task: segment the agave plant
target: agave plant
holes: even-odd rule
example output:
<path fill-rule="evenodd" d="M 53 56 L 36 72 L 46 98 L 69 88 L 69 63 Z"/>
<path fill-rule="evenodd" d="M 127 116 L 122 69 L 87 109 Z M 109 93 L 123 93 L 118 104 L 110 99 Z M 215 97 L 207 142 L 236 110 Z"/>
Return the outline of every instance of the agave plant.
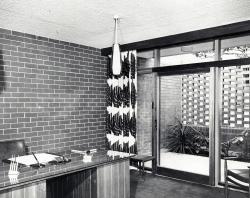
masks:
<path fill-rule="evenodd" d="M 168 140 L 167 148 L 170 152 L 183 153 L 191 154 L 195 154 L 199 153 L 208 149 L 208 147 L 209 141 L 207 137 L 199 131 L 189 125 L 184 125 L 179 121 L 181 120 L 176 119 L 176 124 L 172 125 L 170 125 L 167 129 L 167 142 Z"/>

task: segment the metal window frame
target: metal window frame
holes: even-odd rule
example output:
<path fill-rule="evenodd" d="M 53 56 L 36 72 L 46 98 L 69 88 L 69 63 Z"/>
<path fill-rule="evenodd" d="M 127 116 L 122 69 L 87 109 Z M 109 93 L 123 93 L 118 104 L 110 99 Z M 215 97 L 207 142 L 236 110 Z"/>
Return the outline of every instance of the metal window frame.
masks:
<path fill-rule="evenodd" d="M 153 123 L 157 122 L 157 126 L 152 128 L 152 143 L 153 141 L 152 151 L 155 156 L 157 156 L 156 161 L 154 164 L 154 168 L 157 169 L 157 167 L 160 163 L 160 129 L 160 88 L 160 77 L 163 76 L 174 75 L 184 73 L 191 73 L 199 71 L 204 71 L 204 68 L 210 68 L 210 77 L 211 75 L 210 84 L 210 112 L 209 135 L 209 140 L 210 144 L 209 149 L 209 185 L 218 186 L 220 181 L 221 169 L 221 161 L 220 154 L 221 150 L 220 133 L 220 123 L 222 114 L 221 109 L 222 103 L 221 105 L 222 95 L 221 68 L 230 66 L 246 64 L 250 64 L 250 58 L 239 59 L 225 60 L 221 60 L 221 40 L 219 39 L 214 40 L 215 44 L 215 61 L 203 63 L 198 63 L 182 65 L 159 67 L 160 59 L 159 53 L 159 49 L 155 49 L 154 53 L 156 54 L 155 59 L 155 63 L 154 68 L 152 68 L 155 78 L 153 83 L 155 88 L 154 93 L 154 104 L 156 104 L 154 108 L 154 115 L 152 115 L 152 119 Z"/>

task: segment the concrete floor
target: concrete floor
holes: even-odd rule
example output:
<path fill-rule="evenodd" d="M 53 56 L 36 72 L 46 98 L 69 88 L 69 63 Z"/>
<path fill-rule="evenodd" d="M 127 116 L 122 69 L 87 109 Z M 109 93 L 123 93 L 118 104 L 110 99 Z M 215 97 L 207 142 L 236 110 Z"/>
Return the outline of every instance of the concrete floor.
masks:
<path fill-rule="evenodd" d="M 179 170 L 187 172 L 194 173 L 202 175 L 209 175 L 209 159 L 210 158 L 196 155 L 185 154 L 179 153 L 169 152 L 165 149 L 161 149 L 160 157 L 160 166 L 162 167 Z M 249 166 L 250 166 L 250 163 L 249 163 L 230 160 L 228 162 L 228 167 L 231 169 L 238 169 L 243 168 L 243 169 Z M 224 160 L 221 160 L 221 181 L 224 181 Z"/>

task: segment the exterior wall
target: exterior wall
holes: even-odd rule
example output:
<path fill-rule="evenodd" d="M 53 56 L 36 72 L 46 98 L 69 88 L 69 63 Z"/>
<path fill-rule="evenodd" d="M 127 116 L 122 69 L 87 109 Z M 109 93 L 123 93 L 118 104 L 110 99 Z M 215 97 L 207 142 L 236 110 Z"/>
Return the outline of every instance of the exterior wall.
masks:
<path fill-rule="evenodd" d="M 138 108 L 137 112 L 138 116 L 137 121 L 137 135 L 138 149 L 138 153 L 143 154 L 152 154 L 152 96 L 153 84 L 152 82 L 153 78 L 152 74 L 144 74 L 142 75 L 138 75 L 138 93 L 137 100 Z M 166 77 L 162 77 L 160 81 L 161 87 L 160 89 L 161 93 L 160 99 L 161 99 L 160 105 L 161 115 L 160 125 L 161 133 L 161 139 L 160 137 L 161 144 L 161 148 L 166 147 L 167 141 L 167 130 L 166 132 L 167 125 L 174 124 L 175 117 L 181 118 L 181 76 L 168 76 Z"/>
<path fill-rule="evenodd" d="M 181 120 L 181 109 L 182 91 L 182 87 L 181 76 L 177 75 L 175 76 L 164 76 L 160 78 L 160 148 L 166 148 L 167 142 L 167 131 L 168 125 L 174 125 L 176 122 L 175 118 L 178 118 L 178 120 Z"/>
<path fill-rule="evenodd" d="M 106 105 L 105 101 L 106 89 L 106 58 L 102 57 L 99 49 L 28 34 L 2 29 L 0 29 L 0 141 L 12 139 L 24 139 L 30 150 L 31 151 L 51 151 L 55 149 L 68 149 L 78 145 L 98 147 L 104 147 L 105 143 L 105 109 Z"/>

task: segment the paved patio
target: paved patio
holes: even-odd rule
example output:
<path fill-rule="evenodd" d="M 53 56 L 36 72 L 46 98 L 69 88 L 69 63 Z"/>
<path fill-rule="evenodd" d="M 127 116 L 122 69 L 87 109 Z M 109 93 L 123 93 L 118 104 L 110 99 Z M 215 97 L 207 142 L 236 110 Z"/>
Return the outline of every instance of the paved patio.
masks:
<path fill-rule="evenodd" d="M 209 159 L 210 158 L 201 156 L 186 154 L 169 152 L 165 149 L 161 149 L 160 157 L 160 166 L 172 169 L 180 170 L 182 171 L 194 173 L 202 175 L 209 175 Z M 229 160 L 228 163 L 228 167 L 232 169 L 233 168 L 237 169 L 240 168 L 245 168 L 250 165 L 250 163 L 235 161 Z M 221 176 L 223 182 L 224 178 L 224 160 L 221 160 Z"/>

